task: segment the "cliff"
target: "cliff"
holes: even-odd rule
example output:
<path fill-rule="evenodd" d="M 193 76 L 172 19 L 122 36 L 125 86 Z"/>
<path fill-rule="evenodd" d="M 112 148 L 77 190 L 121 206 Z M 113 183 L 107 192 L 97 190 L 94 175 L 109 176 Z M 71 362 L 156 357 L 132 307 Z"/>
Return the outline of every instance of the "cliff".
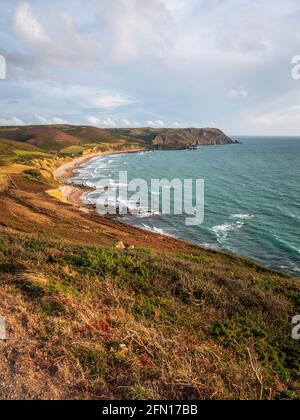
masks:
<path fill-rule="evenodd" d="M 71 155 L 85 153 L 91 148 L 102 147 L 101 151 L 109 150 L 113 146 L 114 148 L 143 147 L 158 149 L 182 149 L 204 145 L 217 145 L 232 144 L 236 143 L 220 130 L 215 128 L 202 128 L 172 129 L 168 128 L 162 129 L 153 128 L 115 129 L 104 129 L 92 127 L 80 126 L 58 125 L 54 126 L 35 126 L 13 127 L 0 127 L 0 138 L 4 141 L 12 141 L 23 145 L 21 148 L 32 151 L 40 151 L 56 153 L 62 153 L 66 155 Z M 18 149 L 15 143 L 14 147 Z"/>
<path fill-rule="evenodd" d="M 233 144 L 238 143 L 225 135 L 221 130 L 214 128 L 200 128 L 173 129 L 167 128 L 163 129 L 153 128 L 138 128 L 134 129 L 113 129 L 112 131 L 115 135 L 117 134 L 128 141 L 138 141 L 143 142 L 152 148 L 159 149 L 182 149 L 200 146 L 201 145 L 218 145 Z"/>
<path fill-rule="evenodd" d="M 221 130 L 212 128 L 197 129 L 193 128 L 177 130 L 167 130 L 158 135 L 153 141 L 153 146 L 160 148 L 168 148 L 172 149 L 176 148 L 195 147 L 202 145 L 219 145 L 232 144 L 237 143 L 231 139 L 224 134 Z"/>

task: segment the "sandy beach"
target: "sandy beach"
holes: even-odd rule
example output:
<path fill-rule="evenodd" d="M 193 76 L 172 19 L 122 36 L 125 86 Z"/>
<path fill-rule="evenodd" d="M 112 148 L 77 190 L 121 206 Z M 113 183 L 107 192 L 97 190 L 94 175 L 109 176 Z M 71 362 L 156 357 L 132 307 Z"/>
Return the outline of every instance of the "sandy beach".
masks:
<path fill-rule="evenodd" d="M 54 173 L 54 177 L 58 180 L 61 185 L 58 190 L 65 196 L 66 201 L 82 211 L 87 212 L 92 211 L 86 207 L 84 200 L 85 195 L 90 189 L 83 186 L 76 186 L 67 182 L 74 176 L 74 171 L 95 157 L 128 153 L 137 153 L 147 150 L 142 148 L 133 150 L 131 149 L 126 149 L 119 151 L 110 151 L 98 153 L 89 154 L 73 160 L 59 167 Z"/>

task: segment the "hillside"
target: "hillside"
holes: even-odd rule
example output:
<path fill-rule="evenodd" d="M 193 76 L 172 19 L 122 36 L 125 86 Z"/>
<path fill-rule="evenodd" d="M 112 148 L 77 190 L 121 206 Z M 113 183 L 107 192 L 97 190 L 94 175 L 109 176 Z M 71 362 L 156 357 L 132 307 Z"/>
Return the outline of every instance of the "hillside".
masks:
<path fill-rule="evenodd" d="M 117 129 L 112 131 L 121 135 L 128 139 L 133 140 L 139 139 L 144 141 L 148 146 L 158 149 L 177 149 L 186 148 L 203 145 L 215 145 L 234 144 L 235 142 L 227 136 L 220 130 L 212 128 L 208 128 L 198 129 L 194 128 L 180 129 L 171 129 L 140 128 L 136 129 Z"/>
<path fill-rule="evenodd" d="M 153 129 L 149 128 L 129 129 L 102 129 L 93 127 L 61 125 L 55 125 L 51 126 L 35 126 L 13 127 L 4 127 L 0 128 L 0 138 L 16 141 L 24 144 L 31 145 L 48 152 L 73 152 L 77 153 L 81 152 L 85 149 L 102 145 L 121 145 L 125 143 L 130 143 L 142 145 L 146 147 L 158 149 L 174 149 L 187 148 L 200 145 L 213 145 L 230 144 L 235 142 L 218 129 Z"/>
<path fill-rule="evenodd" d="M 108 130 L 100 129 L 91 127 L 69 126 L 56 126 L 35 126 L 13 127 L 0 127 L 0 137 L 4 139 L 20 142 L 20 143 L 34 146 L 44 151 L 57 153 L 62 152 L 66 152 L 66 154 L 71 147 L 71 154 L 75 149 L 75 153 L 79 153 L 87 149 L 96 147 L 100 145 L 104 146 L 106 145 L 117 144 L 121 145 L 128 141 L 113 133 Z M 137 143 L 135 140 L 128 143 Z"/>
<path fill-rule="evenodd" d="M 249 260 L 204 249 L 170 238 L 143 231 L 95 214 L 86 214 L 50 196 L 47 191 L 58 186 L 53 177 L 53 169 L 69 158 L 52 153 L 46 158 L 27 154 L 26 163 L 6 162 L 0 168 L 0 315 L 5 317 L 8 325 L 8 341 L 0 341 L 0 398 L 5 399 L 104 399 L 300 399 L 300 343 L 291 339 L 291 319 L 300 312 L 300 281 L 267 269 Z M 4 140 L 0 149 L 4 155 L 15 156 L 20 144 Z M 35 147 L 24 143 L 25 151 L 41 153 Z M 120 240 L 127 246 L 123 251 L 115 246 Z"/>
<path fill-rule="evenodd" d="M 0 138 L 0 166 L 5 166 L 9 164 L 15 162 L 21 163 L 33 159 L 31 158 L 46 157 L 52 156 L 43 151 L 29 144 Z"/>

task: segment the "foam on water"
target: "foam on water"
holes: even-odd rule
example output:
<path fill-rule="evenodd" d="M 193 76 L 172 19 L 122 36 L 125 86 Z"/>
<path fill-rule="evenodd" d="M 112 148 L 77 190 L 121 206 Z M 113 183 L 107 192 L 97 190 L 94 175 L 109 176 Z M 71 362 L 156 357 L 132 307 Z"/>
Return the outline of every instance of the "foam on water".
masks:
<path fill-rule="evenodd" d="M 169 236 L 169 234 L 167 232 L 160 228 L 154 227 L 152 227 L 143 223 L 143 225 L 142 225 L 144 229 L 152 232 L 167 236 Z"/>
<path fill-rule="evenodd" d="M 233 219 L 248 220 L 254 219 L 255 217 L 255 215 L 253 214 L 233 214 L 231 215 Z"/>
<path fill-rule="evenodd" d="M 243 227 L 245 224 L 244 220 L 251 220 L 253 217 L 249 214 L 234 214 L 236 215 L 232 215 L 232 219 L 236 220 L 232 223 L 228 222 L 221 225 L 217 225 L 211 228 L 212 231 L 216 234 L 218 242 L 222 243 L 221 242 L 227 239 L 229 234 L 232 233 L 236 233 L 240 231 Z"/>

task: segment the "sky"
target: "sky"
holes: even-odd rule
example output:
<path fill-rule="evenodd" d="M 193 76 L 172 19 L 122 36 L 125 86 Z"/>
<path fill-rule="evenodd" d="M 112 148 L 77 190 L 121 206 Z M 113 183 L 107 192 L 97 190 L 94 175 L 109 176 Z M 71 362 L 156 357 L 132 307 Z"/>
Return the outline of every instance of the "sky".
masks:
<path fill-rule="evenodd" d="M 67 123 L 105 127 L 218 127 L 230 135 L 300 135 L 300 81 L 292 77 L 292 58 L 300 54 L 300 0 L 50 0 L 0 0 L 0 54 L 6 61 L 6 80 L 0 80 L 0 125 L 45 124 Z"/>

